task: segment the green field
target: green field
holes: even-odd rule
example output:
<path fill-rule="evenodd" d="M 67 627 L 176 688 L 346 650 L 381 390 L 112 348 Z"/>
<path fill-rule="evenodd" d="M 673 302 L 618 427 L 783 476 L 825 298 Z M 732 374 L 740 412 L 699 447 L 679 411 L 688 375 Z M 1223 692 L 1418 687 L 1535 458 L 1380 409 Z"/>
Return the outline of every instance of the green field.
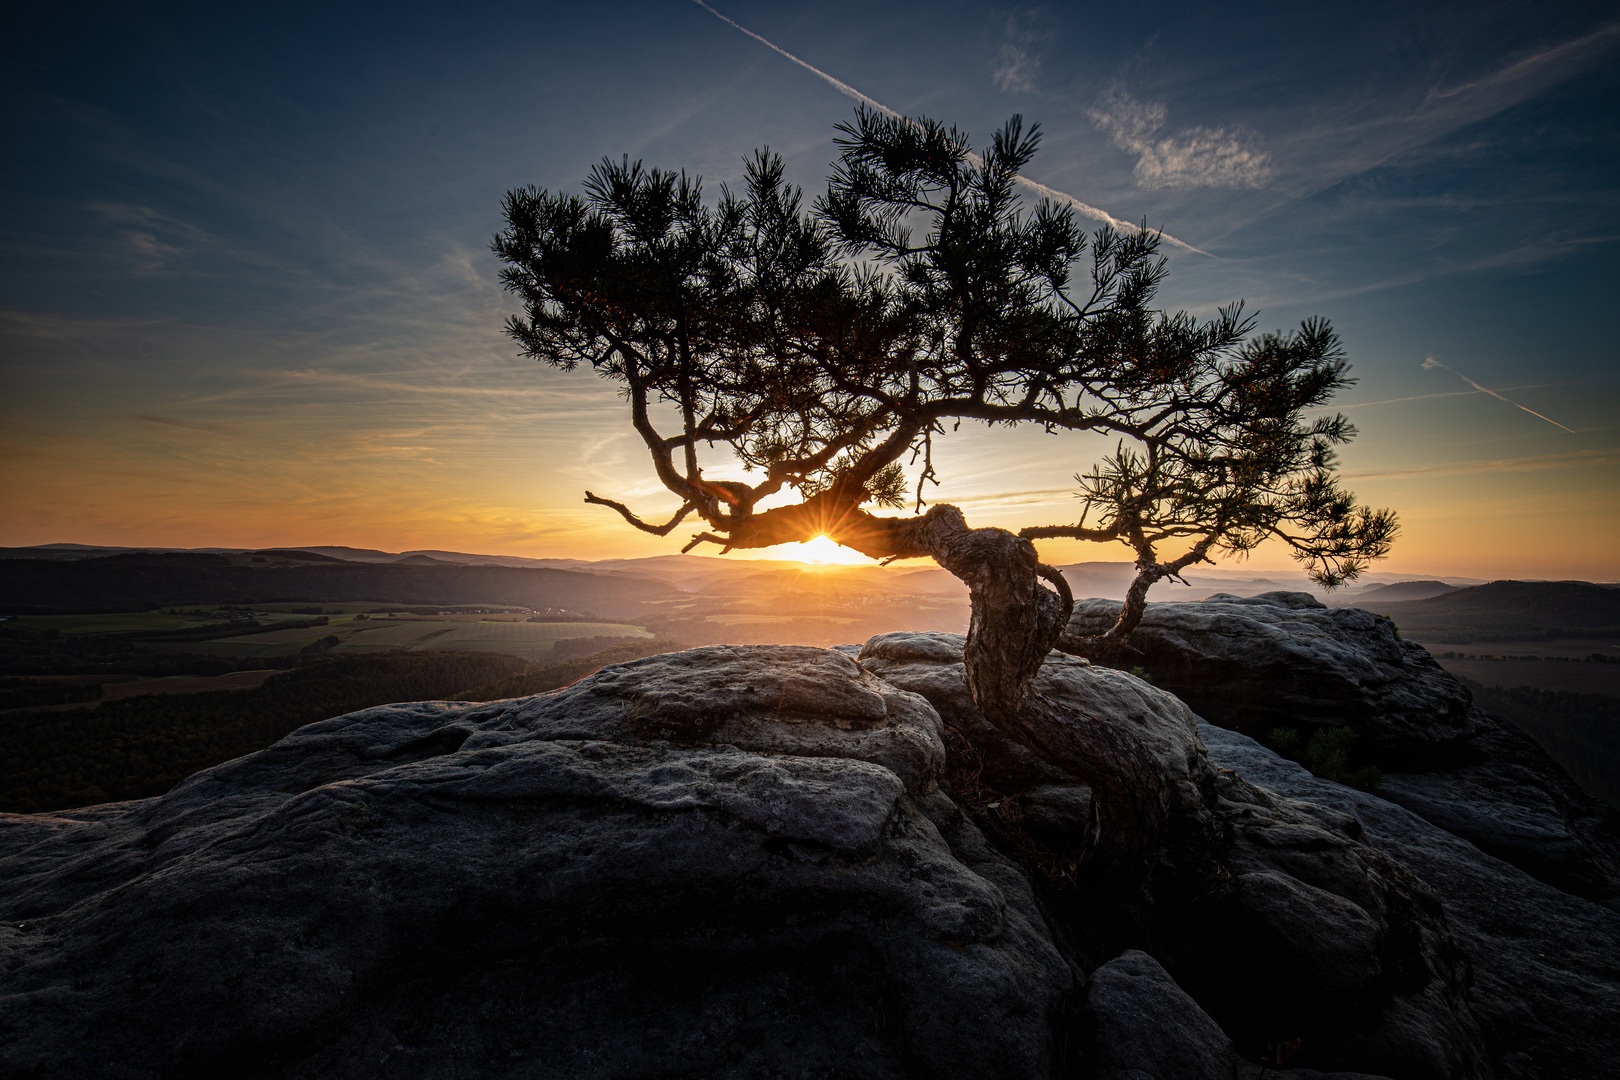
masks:
<path fill-rule="evenodd" d="M 225 610 L 203 610 L 201 614 L 187 613 L 173 614 L 161 611 L 128 613 L 39 616 L 20 616 L 7 621 L 7 625 L 36 632 L 54 629 L 65 635 L 82 635 L 175 630 L 190 626 L 206 626 L 228 621 L 231 613 Z M 266 609 L 255 609 L 262 613 L 255 616 L 258 622 L 307 619 L 311 617 Z"/>
<path fill-rule="evenodd" d="M 335 615 L 327 626 L 282 630 L 199 643 L 192 650 L 204 654 L 257 657 L 269 657 L 292 654 L 332 634 L 342 640 L 333 653 L 364 653 L 403 650 L 413 652 L 437 651 L 494 652 L 534 659 L 546 658 L 556 640 L 602 636 L 652 638 L 643 628 L 614 623 L 537 623 L 470 616 L 435 619 L 425 617 L 359 620 Z"/>
<path fill-rule="evenodd" d="M 20 616 L 8 622 L 15 627 L 37 632 L 53 629 L 69 635 L 116 633 L 151 630 L 170 630 L 222 621 L 228 616 L 222 612 L 211 612 L 205 615 L 173 614 L 158 612 L 139 612 L 135 613 L 38 616 Z"/>

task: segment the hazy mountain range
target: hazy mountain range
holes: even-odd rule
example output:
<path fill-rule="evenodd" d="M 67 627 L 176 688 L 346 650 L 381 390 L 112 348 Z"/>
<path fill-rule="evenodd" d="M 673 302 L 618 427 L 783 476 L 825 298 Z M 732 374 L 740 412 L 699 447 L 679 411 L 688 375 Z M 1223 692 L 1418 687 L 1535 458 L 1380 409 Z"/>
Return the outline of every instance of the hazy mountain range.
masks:
<path fill-rule="evenodd" d="M 712 593 L 719 587 L 734 592 L 804 591 L 805 575 L 815 575 L 821 592 L 877 589 L 885 593 L 965 595 L 965 588 L 956 578 L 938 567 L 904 564 L 892 566 L 853 566 L 677 554 L 628 559 L 591 560 L 490 555 L 434 549 L 397 552 L 327 545 L 269 549 L 227 548 L 145 548 L 54 544 L 20 548 L 0 548 L 0 559 L 79 561 L 128 554 L 194 553 L 267 558 L 306 556 L 297 562 L 325 561 L 376 564 L 488 566 L 555 569 L 592 574 L 652 578 L 685 592 Z M 1485 583 L 1479 578 L 1370 572 L 1352 587 L 1327 592 L 1313 585 L 1303 573 L 1295 571 L 1251 571 L 1235 566 L 1205 568 L 1188 573 L 1185 585 L 1166 581 L 1154 587 L 1153 600 L 1195 600 L 1219 591 L 1248 595 L 1281 589 L 1312 591 L 1331 604 L 1372 597 L 1382 602 L 1422 599 L 1462 587 Z M 1127 561 L 1092 561 L 1060 566 L 1079 595 L 1121 599 L 1135 571 Z"/>

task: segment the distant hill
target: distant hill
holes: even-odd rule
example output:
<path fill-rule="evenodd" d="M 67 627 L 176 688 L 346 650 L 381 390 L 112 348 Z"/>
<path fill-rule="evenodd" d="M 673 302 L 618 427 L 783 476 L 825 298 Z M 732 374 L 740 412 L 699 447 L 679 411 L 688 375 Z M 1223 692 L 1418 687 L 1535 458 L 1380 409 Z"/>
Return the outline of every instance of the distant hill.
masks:
<path fill-rule="evenodd" d="M 313 561 L 291 559 L 257 564 L 204 553 L 125 554 L 74 561 L 0 559 L 0 610 L 36 608 L 78 609 L 139 602 L 155 606 L 199 602 L 250 604 L 297 601 L 326 602 L 357 601 L 433 605 L 482 604 L 564 608 L 617 617 L 643 613 L 647 602 L 680 594 L 670 586 L 650 579 L 543 568 L 342 562 L 317 555 Z"/>
<path fill-rule="evenodd" d="M 1348 597 L 1342 602 L 1354 606 L 1365 606 L 1366 602 L 1381 603 L 1422 600 L 1456 591 L 1457 587 L 1436 580 L 1403 582 L 1373 587 Z"/>
<path fill-rule="evenodd" d="M 1620 587 L 1573 581 L 1553 582 L 1497 581 L 1483 585 L 1458 589 L 1425 599 L 1371 605 L 1366 599 L 1358 599 L 1356 605 L 1391 616 L 1407 637 L 1424 642 L 1464 643 L 1474 641 L 1544 639 L 1554 637 L 1620 637 Z"/>
<path fill-rule="evenodd" d="M 247 554 L 270 560 L 283 560 L 299 562 L 326 563 L 340 563 L 346 561 L 329 555 L 312 552 L 301 549 L 264 549 L 250 552 Z"/>

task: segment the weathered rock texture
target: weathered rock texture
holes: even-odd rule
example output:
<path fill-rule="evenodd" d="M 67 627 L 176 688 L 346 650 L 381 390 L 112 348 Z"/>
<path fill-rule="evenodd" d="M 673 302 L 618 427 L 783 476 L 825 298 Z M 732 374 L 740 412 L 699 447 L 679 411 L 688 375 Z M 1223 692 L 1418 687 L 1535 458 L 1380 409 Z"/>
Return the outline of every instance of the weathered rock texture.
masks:
<path fill-rule="evenodd" d="M 1596 1078 L 1613 1075 L 1620 1052 L 1620 952 L 1620 915 L 1605 907 L 1557 889 L 1484 852 L 1462 838 L 1387 800 L 1315 777 L 1242 734 L 1207 725 L 1199 725 L 1213 763 L 1273 793 L 1272 798 L 1296 800 L 1355 822 L 1363 841 L 1429 884 L 1440 899 L 1452 936 L 1473 974 L 1468 996 L 1499 1076 L 1546 1078 Z"/>
<path fill-rule="evenodd" d="M 1388 774 L 1378 793 L 1561 890 L 1620 908 L 1620 814 L 1581 789 L 1528 735 L 1474 707 L 1469 692 L 1419 645 L 1399 639 L 1390 620 L 1356 608 L 1327 608 L 1308 594 L 1279 592 L 1246 599 L 1220 594 L 1200 602 L 1150 605 L 1132 644 L 1155 683 L 1182 698 L 1204 719 L 1258 737 L 1274 727 L 1350 726 Z M 1078 602 L 1070 629 L 1078 635 L 1112 623 L 1120 604 L 1102 599 Z"/>
<path fill-rule="evenodd" d="M 1398 639 L 1392 621 L 1357 608 L 1328 608 L 1306 593 L 1274 592 L 1246 599 L 1221 593 L 1199 602 L 1149 605 L 1131 643 L 1157 685 L 1172 691 L 1208 721 L 1256 735 L 1275 725 L 1351 725 L 1368 741 L 1388 751 L 1419 752 L 1486 730 L 1490 723 L 1471 707 L 1468 693 L 1417 644 Z M 1121 605 L 1112 600 L 1078 600 L 1069 630 L 1076 637 L 1098 632 L 1116 619 Z"/>
<path fill-rule="evenodd" d="M 1354 820 L 1313 807 L 1298 806 L 1213 769 L 1196 733 L 1196 718 L 1181 701 L 1133 676 L 1059 654 L 1048 662 L 1032 687 L 1085 724 L 1107 724 L 1147 748 L 1176 800 L 1145 910 L 1088 903 L 1103 887 L 1085 874 L 1086 850 L 1052 844 L 1025 823 L 1049 815 L 1062 781 L 1020 748 L 996 742 L 996 732 L 974 708 L 949 635 L 890 634 L 873 638 L 862 652 L 863 664 L 892 684 L 925 695 L 943 717 L 953 743 L 990 748 L 974 763 L 973 790 L 953 773 L 951 785 L 985 832 L 1039 872 L 1055 863 L 1076 876 L 1078 889 L 1047 879 L 1056 922 L 1089 965 L 1132 945 L 1161 950 L 1179 981 L 1252 1057 L 1295 1039 L 1310 1046 L 1309 1060 L 1326 1065 L 1418 1077 L 1488 1076 L 1482 1040 L 1465 998 L 1467 973 L 1431 891 L 1392 861 L 1358 842 Z"/>
<path fill-rule="evenodd" d="M 195 776 L 164 798 L 67 814 L 6 818 L 3 906 L 8 924 L 0 1073 L 45 1077 L 132 1076 L 959 1076 L 1025 1078 L 1050 1072 L 1054 1017 L 1077 976 L 1054 946 L 1023 874 L 986 844 L 935 786 L 943 758 L 938 719 L 923 700 L 879 683 L 843 654 L 813 649 L 716 647 L 626 664 L 553 696 L 479 705 L 432 703 L 374 709 L 307 727 L 268 750 Z"/>
<path fill-rule="evenodd" d="M 0 1075 L 28 1077 L 1041 1077 L 1180 1078 L 1377 1074 L 1407 1080 L 1593 1077 L 1620 1055 L 1610 1018 L 1620 1009 L 1620 915 L 1502 863 L 1448 829 L 1481 831 L 1457 806 L 1530 831 L 1565 819 L 1533 800 L 1541 773 L 1469 781 L 1459 763 L 1448 786 L 1403 773 L 1405 797 L 1431 801 L 1430 822 L 1383 800 L 1318 780 L 1239 735 L 1201 723 L 1183 701 L 1130 675 L 1054 654 L 1032 684 L 1043 708 L 1097 755 L 1080 768 L 1058 768 L 988 723 L 967 694 L 959 636 L 901 633 L 875 638 L 860 651 L 716 646 L 617 665 L 551 695 L 480 704 L 430 702 L 373 709 L 308 726 L 269 749 L 194 776 L 162 798 L 0 822 Z M 1152 838 L 1111 836 L 1143 792 L 1162 810 Z M 1115 881 L 1122 846 L 1148 853 L 1146 875 Z M 1485 717 L 1436 742 L 1500 737 Z M 1572 833 L 1573 866 L 1593 863 L 1593 843 Z M 1380 701 L 1422 697 L 1388 677 Z"/>

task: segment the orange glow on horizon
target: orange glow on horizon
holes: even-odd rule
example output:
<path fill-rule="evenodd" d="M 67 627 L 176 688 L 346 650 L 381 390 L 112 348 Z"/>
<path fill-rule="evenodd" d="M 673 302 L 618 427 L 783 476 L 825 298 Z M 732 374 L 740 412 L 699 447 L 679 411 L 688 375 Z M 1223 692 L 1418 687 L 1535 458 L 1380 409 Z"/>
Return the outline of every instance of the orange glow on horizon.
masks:
<path fill-rule="evenodd" d="M 839 544 L 824 535 L 820 535 L 809 541 L 777 545 L 769 550 L 772 556 L 813 565 L 874 565 L 876 561 L 854 550 Z"/>

